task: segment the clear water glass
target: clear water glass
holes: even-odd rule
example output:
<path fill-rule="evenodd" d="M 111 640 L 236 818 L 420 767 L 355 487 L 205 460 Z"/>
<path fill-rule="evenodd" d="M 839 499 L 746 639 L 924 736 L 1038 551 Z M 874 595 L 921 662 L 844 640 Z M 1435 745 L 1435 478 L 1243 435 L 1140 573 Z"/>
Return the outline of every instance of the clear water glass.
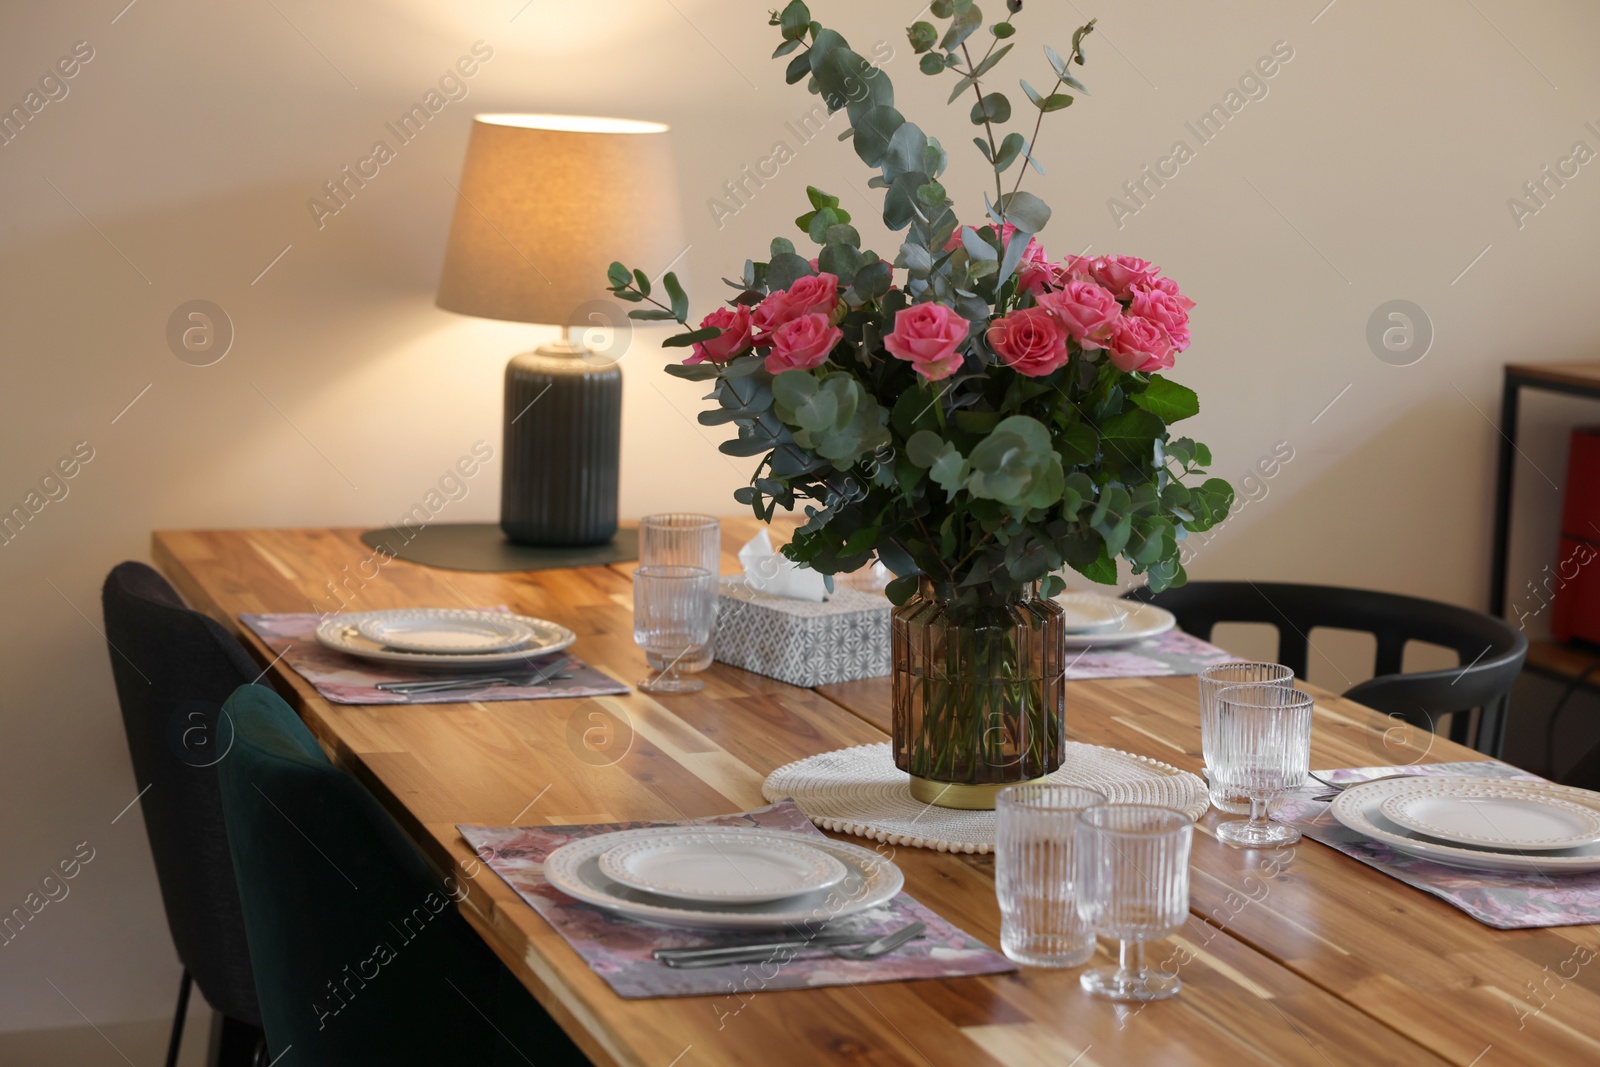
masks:
<path fill-rule="evenodd" d="M 1084 922 L 1098 934 L 1120 940 L 1118 965 L 1087 970 L 1080 977 L 1080 985 L 1087 993 L 1119 1001 L 1149 1001 L 1173 996 L 1182 988 L 1178 975 L 1146 967 L 1144 942 L 1169 936 L 1181 928 L 1188 916 L 1190 859 L 1194 822 L 1187 814 L 1168 808 L 1130 804 L 1108 804 L 1083 810 L 1078 822 L 1075 865 L 1078 907 Z"/>
<path fill-rule="evenodd" d="M 637 683 L 639 690 L 655 693 L 679 693 L 697 691 L 705 685 L 701 679 L 683 676 L 681 665 L 688 657 L 709 644 L 717 602 L 717 576 L 705 568 L 688 566 L 641 566 L 634 572 L 634 640 L 645 651 L 657 673 Z"/>
<path fill-rule="evenodd" d="M 996 796 L 996 890 L 1001 912 L 1001 948 L 1015 962 L 1029 966 L 1063 968 L 1080 966 L 1093 956 L 1096 946 L 1095 935 L 1078 914 L 1074 865 L 1076 831 L 1081 811 L 1106 803 L 1102 794 L 1087 788 L 1043 783 L 1006 787 Z"/>
<path fill-rule="evenodd" d="M 711 516 L 687 513 L 662 513 L 644 517 L 639 523 L 639 562 L 642 567 L 687 566 L 703 568 L 714 576 L 721 573 L 721 541 L 719 520 Z M 709 641 L 678 660 L 676 669 L 681 674 L 705 670 L 712 663 L 714 650 Z M 647 650 L 646 657 L 651 667 L 659 672 L 665 669 L 666 659 Z"/>
<path fill-rule="evenodd" d="M 1220 823 L 1215 827 L 1218 840 L 1238 848 L 1275 848 L 1292 844 L 1302 836 L 1294 827 L 1271 821 L 1268 817 L 1270 802 L 1303 785 L 1309 768 L 1313 702 L 1311 694 L 1283 686 L 1257 683 L 1225 687 L 1216 693 L 1215 731 L 1211 772 L 1224 788 L 1250 798 L 1250 819 Z"/>
<path fill-rule="evenodd" d="M 1249 814 L 1250 800 L 1241 794 L 1231 794 L 1220 786 L 1215 775 L 1211 773 L 1213 740 L 1215 733 L 1215 694 L 1228 686 L 1246 684 L 1274 684 L 1293 688 L 1295 679 L 1293 672 L 1283 665 L 1265 662 L 1228 662 L 1207 667 L 1198 675 L 1201 742 L 1211 804 L 1220 811 L 1232 814 Z"/>

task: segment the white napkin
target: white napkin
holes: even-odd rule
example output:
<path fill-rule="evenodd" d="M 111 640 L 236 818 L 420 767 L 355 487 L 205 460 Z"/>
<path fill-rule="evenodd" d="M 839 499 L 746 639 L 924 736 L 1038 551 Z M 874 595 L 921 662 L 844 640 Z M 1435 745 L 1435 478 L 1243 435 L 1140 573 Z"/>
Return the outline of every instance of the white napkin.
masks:
<path fill-rule="evenodd" d="M 823 576 L 808 567 L 789 560 L 773 550 L 768 533 L 763 529 L 740 549 L 738 554 L 748 588 L 774 596 L 817 602 L 824 602 L 826 590 Z"/>

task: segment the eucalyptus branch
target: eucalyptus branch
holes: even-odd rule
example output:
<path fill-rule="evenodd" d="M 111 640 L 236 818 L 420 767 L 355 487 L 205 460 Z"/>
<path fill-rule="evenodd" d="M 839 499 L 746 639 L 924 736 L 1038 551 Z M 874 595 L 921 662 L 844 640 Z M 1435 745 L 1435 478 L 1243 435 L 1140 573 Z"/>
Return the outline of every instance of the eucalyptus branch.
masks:
<path fill-rule="evenodd" d="M 1075 42 L 1072 50 L 1064 64 L 1069 70 L 1074 61 L 1083 66 L 1082 38 L 1092 31 L 1096 20 L 1090 20 L 1083 33 L 1075 36 Z M 1036 147 L 1045 111 L 1041 108 L 1037 117 L 1034 130 L 1024 150 L 1023 154 L 1030 160 Z M 1027 171 L 1026 161 L 1018 169 L 1018 177 L 1013 187 L 1013 195 L 1018 191 Z M 1046 97 L 1053 95 L 1065 82 L 1064 77 L 1058 72 L 1057 80 Z"/>
<path fill-rule="evenodd" d="M 1003 193 L 1003 185 L 999 169 L 994 167 L 994 161 L 998 156 L 998 149 L 994 136 L 993 126 L 989 118 L 988 111 L 983 104 L 983 95 L 981 83 L 975 75 L 977 67 L 973 62 L 964 40 L 960 47 L 968 65 L 967 77 L 973 77 L 973 90 L 979 101 L 979 107 L 984 117 L 984 126 L 990 149 L 991 166 L 994 170 L 996 189 L 996 209 L 1001 212 L 1002 220 L 1004 220 L 1004 210 L 1000 203 Z"/>

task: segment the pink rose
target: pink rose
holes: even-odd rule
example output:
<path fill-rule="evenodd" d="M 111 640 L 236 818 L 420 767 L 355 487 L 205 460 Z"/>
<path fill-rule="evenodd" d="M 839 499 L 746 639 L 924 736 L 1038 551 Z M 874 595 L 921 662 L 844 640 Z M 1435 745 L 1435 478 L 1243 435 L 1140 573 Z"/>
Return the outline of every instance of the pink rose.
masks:
<path fill-rule="evenodd" d="M 1148 286 L 1159 274 L 1159 269 L 1144 260 L 1128 256 L 1096 257 L 1089 271 L 1096 281 L 1108 288 L 1119 298 L 1127 297 L 1135 288 Z"/>
<path fill-rule="evenodd" d="M 705 317 L 700 324 L 700 328 L 717 327 L 724 331 L 719 337 L 692 344 L 693 355 L 683 361 L 686 365 L 709 361 L 716 363 L 726 363 L 743 352 L 753 339 L 749 311 L 746 306 L 740 305 L 734 308 L 718 308 Z"/>
<path fill-rule="evenodd" d="M 1180 301 L 1184 299 L 1159 289 L 1153 288 L 1134 291 L 1129 310 L 1129 314 L 1150 320 L 1163 328 L 1171 339 L 1178 353 L 1186 350 L 1190 342 L 1187 310 Z"/>
<path fill-rule="evenodd" d="M 1097 259 L 1089 256 L 1069 255 L 1063 259 L 1061 271 L 1064 280 L 1091 281 L 1097 281 L 1095 270 Z"/>
<path fill-rule="evenodd" d="M 1104 341 L 1122 312 L 1121 305 L 1109 290 L 1092 281 L 1069 281 L 1061 290 L 1041 293 L 1036 298 L 1040 306 L 1057 316 L 1070 336 L 1086 349 L 1097 349 L 1105 347 Z"/>
<path fill-rule="evenodd" d="M 842 339 L 842 330 L 830 324 L 828 314 L 813 312 L 787 322 L 777 328 L 772 335 L 772 348 L 765 361 L 766 371 L 775 375 L 788 370 L 808 370 L 825 362 L 832 349 Z"/>
<path fill-rule="evenodd" d="M 756 331 L 755 344 L 761 346 L 769 345 L 774 331 L 781 325 L 811 313 L 831 314 L 838 303 L 837 285 L 839 280 L 835 275 L 825 273 L 798 278 L 788 289 L 770 293 L 750 317 Z"/>
<path fill-rule="evenodd" d="M 1195 305 L 1194 301 L 1188 298 L 1181 293 L 1177 284 L 1173 279 L 1166 277 L 1156 277 L 1139 288 L 1157 290 L 1172 296 L 1185 311 L 1192 309 Z"/>
<path fill-rule="evenodd" d="M 1059 288 L 1069 279 L 1060 266 L 1046 262 L 1024 262 L 1018 266 L 1019 289 L 1033 294 L 1036 300 L 1043 293 L 1052 288 Z"/>
<path fill-rule="evenodd" d="M 962 356 L 956 350 L 967 338 L 971 324 L 945 305 L 934 303 L 921 303 L 901 310 L 895 315 L 893 332 L 883 338 L 885 348 L 895 357 L 911 362 L 919 373 L 929 380 L 937 380 L 950 376 L 961 366 Z"/>
<path fill-rule="evenodd" d="M 986 334 L 989 343 L 1005 363 L 1021 374 L 1031 377 L 1042 377 L 1055 371 L 1068 362 L 1067 331 L 1056 317 L 1043 307 L 1034 307 L 1014 312 L 994 322 Z"/>
<path fill-rule="evenodd" d="M 1170 368 L 1173 364 L 1173 343 L 1166 331 L 1158 324 L 1148 319 L 1132 315 L 1122 315 L 1113 326 L 1109 341 L 1109 358 L 1114 365 L 1126 372 L 1146 372 Z"/>

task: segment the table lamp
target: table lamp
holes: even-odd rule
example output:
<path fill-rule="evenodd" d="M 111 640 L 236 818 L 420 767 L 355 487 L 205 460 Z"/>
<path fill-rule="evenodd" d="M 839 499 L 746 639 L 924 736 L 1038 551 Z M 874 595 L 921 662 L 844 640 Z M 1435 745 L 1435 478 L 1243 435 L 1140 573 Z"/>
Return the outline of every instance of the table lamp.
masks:
<path fill-rule="evenodd" d="M 627 322 L 606 291 L 606 269 L 614 259 L 664 270 L 682 250 L 678 200 L 664 124 L 623 119 L 531 114 L 482 114 L 474 118 L 435 303 L 442 308 L 468 315 L 564 327 L 561 340 L 511 358 L 505 376 L 505 414 L 500 527 L 514 544 L 553 548 L 601 545 L 613 539 L 617 526 L 622 382 L 616 354 L 596 355 L 572 337 L 570 327 Z"/>

